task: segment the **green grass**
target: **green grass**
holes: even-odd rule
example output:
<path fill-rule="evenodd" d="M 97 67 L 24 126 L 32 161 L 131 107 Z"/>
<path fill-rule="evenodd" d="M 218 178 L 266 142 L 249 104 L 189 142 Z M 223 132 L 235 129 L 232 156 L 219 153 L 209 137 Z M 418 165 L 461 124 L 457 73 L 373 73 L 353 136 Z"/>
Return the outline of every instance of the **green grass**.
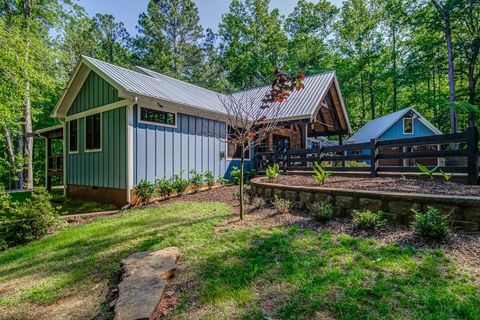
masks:
<path fill-rule="evenodd" d="M 404 248 L 394 245 L 382 246 L 372 240 L 309 230 L 298 227 L 214 230 L 219 221 L 232 213 L 229 207 L 220 203 L 198 202 L 167 205 L 163 207 L 132 211 L 113 218 L 104 218 L 88 224 L 69 228 L 59 233 L 27 245 L 12 249 L 0 254 L 0 293 L 4 284 L 19 282 L 18 291 L 0 295 L 0 319 L 3 311 L 10 310 L 10 317 L 19 317 L 16 310 L 34 310 L 56 303 L 58 309 L 65 309 L 61 302 L 70 297 L 80 298 L 90 295 L 99 283 L 104 285 L 113 278 L 119 267 L 120 259 L 135 251 L 152 250 L 172 245 L 179 246 L 182 252 L 182 267 L 176 277 L 176 283 L 185 288 L 179 298 L 180 302 L 172 318 L 205 319 L 308 319 L 320 316 L 341 319 L 476 319 L 480 313 L 479 288 L 473 285 L 479 281 L 461 273 L 461 268 L 447 259 L 441 251 Z M 99 296 L 90 304 L 85 304 L 79 309 L 72 309 L 66 318 L 91 318 L 100 308 L 103 296 Z M 57 311 L 50 311 L 49 317 L 54 318 Z"/>

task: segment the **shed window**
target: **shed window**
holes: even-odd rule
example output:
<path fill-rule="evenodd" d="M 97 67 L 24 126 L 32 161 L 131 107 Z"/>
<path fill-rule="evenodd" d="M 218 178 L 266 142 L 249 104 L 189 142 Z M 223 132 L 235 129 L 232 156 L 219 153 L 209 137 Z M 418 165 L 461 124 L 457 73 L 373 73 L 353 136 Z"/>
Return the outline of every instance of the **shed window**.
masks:
<path fill-rule="evenodd" d="M 157 110 L 146 108 L 141 107 L 140 110 L 140 121 L 148 122 L 157 124 L 161 124 L 169 126 L 175 126 L 176 122 L 176 117 L 175 113 L 173 113 Z"/>
<path fill-rule="evenodd" d="M 86 143 L 85 148 L 86 146 L 86 151 L 101 151 L 101 114 L 100 113 L 92 115 L 86 117 L 86 132 L 85 139 Z"/>
<path fill-rule="evenodd" d="M 230 159 L 240 159 L 241 157 L 241 147 L 240 145 L 233 142 L 234 136 L 234 130 L 232 127 L 228 126 L 227 145 L 227 157 Z M 246 150 L 245 155 L 245 159 L 250 159 L 250 154 L 249 150 Z"/>
<path fill-rule="evenodd" d="M 78 120 L 73 120 L 69 122 L 69 151 L 70 153 L 74 153 L 78 152 Z"/>
<path fill-rule="evenodd" d="M 404 134 L 413 134 L 414 131 L 413 126 L 413 118 L 404 118 L 403 121 L 403 130 Z"/>

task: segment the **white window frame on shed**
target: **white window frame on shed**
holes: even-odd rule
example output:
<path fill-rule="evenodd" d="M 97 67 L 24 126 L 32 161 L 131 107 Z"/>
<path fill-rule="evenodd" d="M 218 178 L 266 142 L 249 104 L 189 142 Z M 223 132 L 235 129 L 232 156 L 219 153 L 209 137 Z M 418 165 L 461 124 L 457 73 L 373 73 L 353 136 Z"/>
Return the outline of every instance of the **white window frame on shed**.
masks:
<path fill-rule="evenodd" d="M 403 134 L 410 135 L 410 134 L 414 134 L 414 118 L 412 117 L 405 117 L 407 118 L 403 118 L 402 125 L 403 123 Z M 411 132 L 406 132 L 405 129 L 405 124 L 406 120 L 410 120 L 411 122 Z"/>
<path fill-rule="evenodd" d="M 84 117 L 84 143 L 85 153 L 87 153 L 102 152 L 103 142 L 103 112 L 98 112 L 100 113 L 93 113 Z M 100 114 L 100 148 L 94 149 L 87 149 L 87 119 L 88 117 L 96 115 L 96 114 Z"/>

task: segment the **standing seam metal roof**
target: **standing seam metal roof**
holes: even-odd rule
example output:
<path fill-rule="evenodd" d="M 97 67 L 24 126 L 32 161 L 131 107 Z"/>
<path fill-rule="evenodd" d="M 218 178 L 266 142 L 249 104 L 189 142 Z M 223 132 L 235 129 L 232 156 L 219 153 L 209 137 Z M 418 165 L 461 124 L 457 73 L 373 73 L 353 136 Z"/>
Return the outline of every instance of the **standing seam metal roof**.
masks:
<path fill-rule="evenodd" d="M 226 110 L 222 100 L 226 99 L 225 95 L 179 80 L 164 75 L 142 67 L 136 67 L 137 71 L 131 70 L 108 63 L 89 57 L 83 56 L 83 58 L 104 73 L 128 92 L 158 99 L 170 101 L 219 113 L 225 114 Z M 280 118 L 311 118 L 315 112 L 321 100 L 327 92 L 335 76 L 335 71 L 306 77 L 304 81 L 305 89 L 293 92 L 285 102 L 281 103 L 282 108 L 276 112 L 279 103 L 274 103 L 267 111 L 267 117 L 273 113 Z M 242 99 L 241 95 L 247 96 L 253 100 L 251 107 L 260 110 L 262 99 L 270 86 L 265 86 L 259 88 L 238 92 L 231 94 L 236 99 Z"/>

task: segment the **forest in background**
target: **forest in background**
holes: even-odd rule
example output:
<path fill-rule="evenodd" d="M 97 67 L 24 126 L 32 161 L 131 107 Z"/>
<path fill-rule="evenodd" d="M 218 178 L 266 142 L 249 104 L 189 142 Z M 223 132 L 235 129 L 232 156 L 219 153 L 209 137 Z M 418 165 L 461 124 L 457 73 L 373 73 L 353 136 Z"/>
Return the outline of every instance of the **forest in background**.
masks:
<path fill-rule="evenodd" d="M 268 84 L 272 80 L 275 68 L 280 67 L 290 73 L 304 71 L 306 76 L 336 69 L 352 126 L 354 131 L 373 118 L 410 106 L 414 106 L 446 134 L 451 130 L 451 110 L 458 116 L 458 132 L 466 128 L 470 112 L 480 119 L 480 95 L 478 85 L 480 74 L 480 0 L 345 0 L 340 8 L 325 0 L 315 1 L 299 0 L 293 12 L 283 17 L 277 9 L 270 9 L 270 0 L 232 0 L 228 12 L 224 14 L 216 32 L 202 27 L 195 3 L 191 0 L 151 0 L 138 19 L 138 36 L 130 35 L 122 22 L 107 14 L 100 14 L 90 17 L 82 7 L 70 0 L 2 0 L 0 4 L 0 147 L 0 186 L 13 187 L 21 180 L 26 187 L 43 183 L 44 163 L 44 142 L 31 136 L 33 130 L 57 124 L 50 115 L 81 55 L 86 55 L 126 67 L 138 65 L 217 91 L 226 92 Z"/>

